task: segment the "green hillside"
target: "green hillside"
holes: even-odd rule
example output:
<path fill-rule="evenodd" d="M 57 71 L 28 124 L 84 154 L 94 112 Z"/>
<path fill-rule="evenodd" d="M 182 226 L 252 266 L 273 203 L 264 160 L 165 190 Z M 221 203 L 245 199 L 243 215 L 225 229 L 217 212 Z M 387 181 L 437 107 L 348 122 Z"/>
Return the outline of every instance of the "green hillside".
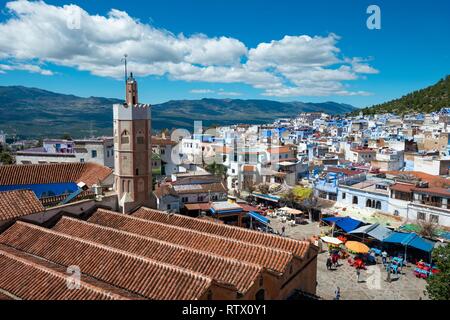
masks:
<path fill-rule="evenodd" d="M 398 99 L 397 99 L 353 112 L 354 115 L 362 111 L 365 115 L 372 114 L 390 113 L 403 114 L 416 112 L 421 113 L 428 113 L 437 111 L 445 107 L 450 107 L 449 93 L 450 91 L 450 75 L 448 75 L 435 84 L 426 88 L 412 92 Z"/>

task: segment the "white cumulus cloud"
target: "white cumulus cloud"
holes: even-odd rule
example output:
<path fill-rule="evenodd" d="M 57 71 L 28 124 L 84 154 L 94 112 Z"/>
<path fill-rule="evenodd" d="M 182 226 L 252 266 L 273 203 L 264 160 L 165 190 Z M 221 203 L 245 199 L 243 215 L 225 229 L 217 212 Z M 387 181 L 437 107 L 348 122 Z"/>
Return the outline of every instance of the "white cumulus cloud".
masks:
<path fill-rule="evenodd" d="M 8 17 L 0 25 L 0 73 L 22 70 L 47 75 L 54 74 L 48 68 L 49 64 L 69 67 L 98 76 L 123 79 L 122 59 L 124 54 L 129 55 L 129 68 L 136 76 L 166 76 L 170 79 L 194 82 L 229 83 L 242 83 L 261 90 L 263 95 L 275 96 L 360 95 L 369 94 L 362 91 L 353 91 L 343 83 L 364 78 L 360 75 L 379 73 L 376 69 L 368 64 L 367 59 L 357 57 L 344 59 L 338 46 L 339 36 L 332 34 L 326 36 L 286 35 L 282 39 L 258 44 L 255 48 L 248 48 L 239 40 L 228 36 L 212 37 L 202 34 L 186 35 L 178 34 L 144 23 L 122 11 L 113 9 L 105 16 L 91 14 L 76 5 L 54 6 L 41 1 L 10 1 L 6 5 Z M 222 91 L 221 95 L 239 95 L 239 93 Z M 45 64 L 47 69 L 40 68 Z"/>

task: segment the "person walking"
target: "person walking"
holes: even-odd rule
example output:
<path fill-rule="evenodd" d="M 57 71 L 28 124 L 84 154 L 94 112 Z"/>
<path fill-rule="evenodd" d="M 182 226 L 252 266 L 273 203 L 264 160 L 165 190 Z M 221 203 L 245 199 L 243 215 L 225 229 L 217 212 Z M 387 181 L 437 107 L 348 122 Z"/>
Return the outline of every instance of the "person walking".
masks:
<path fill-rule="evenodd" d="M 332 261 L 330 256 L 329 256 L 326 261 L 326 265 L 328 270 L 331 270 L 332 265 Z"/>
<path fill-rule="evenodd" d="M 356 268 L 357 279 L 357 283 L 361 282 L 360 281 L 360 269 L 358 268 Z"/>
<path fill-rule="evenodd" d="M 391 265 L 389 264 L 387 268 L 387 277 L 386 281 L 389 283 L 391 283 Z"/>
<path fill-rule="evenodd" d="M 384 250 L 383 249 L 382 256 L 382 261 L 384 265 L 386 265 L 387 259 L 387 252 Z"/>
<path fill-rule="evenodd" d="M 285 234 L 285 227 L 283 224 L 282 229 L 282 235 L 284 238 Z"/>
<path fill-rule="evenodd" d="M 337 287 L 336 291 L 335 289 L 335 299 L 333 300 L 340 300 L 340 287 Z"/>

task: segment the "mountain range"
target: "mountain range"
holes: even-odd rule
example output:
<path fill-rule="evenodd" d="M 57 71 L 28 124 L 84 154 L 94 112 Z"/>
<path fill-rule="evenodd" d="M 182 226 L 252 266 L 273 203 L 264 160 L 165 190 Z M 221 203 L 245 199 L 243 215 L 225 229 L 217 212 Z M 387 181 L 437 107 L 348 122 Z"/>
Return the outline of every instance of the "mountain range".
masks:
<path fill-rule="evenodd" d="M 72 95 L 62 94 L 40 89 L 20 86 L 0 86 L 0 129 L 10 134 L 14 133 L 19 136 L 28 138 L 49 137 L 60 137 L 65 134 L 75 137 L 81 137 L 105 135 L 112 135 L 112 105 L 116 103 L 123 103 L 124 100 L 99 97 L 91 97 L 85 98 Z M 317 103 L 289 102 L 283 102 L 268 100 L 214 99 L 205 99 L 198 100 L 173 100 L 160 104 L 152 105 L 152 126 L 155 130 L 179 128 L 192 129 L 195 120 L 202 120 L 204 128 L 214 125 L 224 125 L 240 123 L 255 124 L 271 122 L 277 118 L 283 118 L 295 116 L 302 112 L 325 112 L 331 114 L 345 114 L 357 109 L 351 105 L 332 102 Z"/>

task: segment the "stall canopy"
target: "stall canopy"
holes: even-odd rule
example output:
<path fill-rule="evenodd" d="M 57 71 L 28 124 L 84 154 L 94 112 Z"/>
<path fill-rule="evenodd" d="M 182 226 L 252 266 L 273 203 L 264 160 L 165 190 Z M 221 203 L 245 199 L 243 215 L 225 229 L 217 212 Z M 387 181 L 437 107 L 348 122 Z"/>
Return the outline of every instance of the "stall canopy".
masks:
<path fill-rule="evenodd" d="M 427 252 L 431 252 L 434 247 L 434 243 L 428 240 L 422 238 L 418 235 L 414 233 L 408 233 L 392 232 L 383 242 L 389 243 L 393 243 L 400 244 L 407 247 L 411 247 Z"/>
<path fill-rule="evenodd" d="M 270 220 L 267 218 L 253 211 L 251 211 L 247 214 L 252 218 L 253 218 L 258 221 L 266 225 L 270 223 Z"/>
<path fill-rule="evenodd" d="M 322 239 L 320 240 L 322 240 L 327 243 L 330 243 L 335 245 L 339 245 L 343 243 L 342 241 L 337 238 L 334 237 L 324 236 L 320 238 Z"/>
<path fill-rule="evenodd" d="M 355 253 L 368 253 L 369 249 L 366 245 L 360 242 L 354 241 L 347 241 L 345 244 L 346 247 L 351 251 Z"/>
<path fill-rule="evenodd" d="M 296 215 L 302 214 L 303 212 L 299 210 L 291 208 L 285 206 L 285 207 L 280 208 L 279 210 L 285 211 L 287 214 Z"/>
<path fill-rule="evenodd" d="M 334 223 L 339 227 L 346 232 L 349 232 L 359 227 L 364 222 L 357 220 L 353 219 L 350 217 L 331 217 L 329 218 L 323 218 L 322 220 L 330 223 Z"/>
<path fill-rule="evenodd" d="M 253 193 L 252 194 L 254 197 L 268 201 L 274 202 L 278 203 L 280 199 L 280 197 L 273 195 L 269 194 L 265 194 Z"/>
<path fill-rule="evenodd" d="M 374 238 L 380 241 L 382 241 L 388 237 L 390 236 L 393 231 L 377 223 L 376 224 L 372 224 L 360 227 L 348 233 L 353 234 L 365 234 Z"/>

